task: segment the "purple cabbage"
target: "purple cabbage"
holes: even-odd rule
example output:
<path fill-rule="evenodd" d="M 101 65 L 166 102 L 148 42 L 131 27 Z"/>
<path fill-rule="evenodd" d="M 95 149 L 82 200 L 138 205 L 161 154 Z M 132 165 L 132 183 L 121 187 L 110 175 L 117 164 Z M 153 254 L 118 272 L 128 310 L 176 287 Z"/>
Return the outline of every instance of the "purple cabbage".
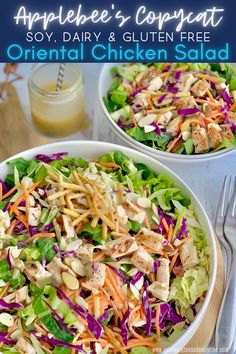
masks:
<path fill-rule="evenodd" d="M 54 250 L 56 253 L 60 252 L 60 249 L 57 243 L 54 243 L 53 246 Z"/>
<path fill-rule="evenodd" d="M 155 128 L 154 133 L 155 133 L 159 136 L 161 136 L 161 131 L 157 123 L 156 122 L 152 122 L 151 125 L 152 126 L 156 127 Z"/>
<path fill-rule="evenodd" d="M 227 91 L 225 89 L 221 91 L 221 95 L 224 100 L 229 108 L 232 104 L 232 101 Z"/>
<path fill-rule="evenodd" d="M 42 258 L 42 265 L 45 269 L 45 267 L 47 263 L 46 257 L 44 255 Z"/>
<path fill-rule="evenodd" d="M 16 341 L 6 337 L 10 334 L 6 332 L 0 332 L 0 342 L 2 342 L 7 345 L 12 345 L 16 344 Z"/>
<path fill-rule="evenodd" d="M 19 303 L 14 302 L 10 303 L 7 303 L 4 299 L 0 299 L 0 311 L 9 310 L 13 310 L 23 308 L 23 305 Z"/>
<path fill-rule="evenodd" d="M 61 316 L 59 316 L 57 312 L 45 301 L 44 302 L 50 309 L 52 313 L 52 315 L 55 320 L 58 324 L 60 328 L 63 328 L 71 334 L 74 335 L 76 334 L 76 330 L 74 328 L 68 327 Z"/>
<path fill-rule="evenodd" d="M 71 250 L 73 251 L 68 251 L 58 252 L 56 255 L 57 258 L 61 258 L 72 257 L 76 257 L 76 251 L 75 251 Z M 55 248 L 54 249 L 55 251 Z"/>
<path fill-rule="evenodd" d="M 104 311 L 104 312 L 97 320 L 100 324 L 105 321 L 109 318 L 109 312 L 111 311 L 108 310 Z"/>
<path fill-rule="evenodd" d="M 25 225 L 19 220 L 18 220 L 13 230 L 13 234 L 17 235 L 21 235 L 24 231 L 26 231 Z"/>
<path fill-rule="evenodd" d="M 158 98 L 158 103 L 160 104 L 164 101 L 168 94 L 166 93 L 162 95 Z"/>
<path fill-rule="evenodd" d="M 27 243 L 23 241 L 19 241 L 17 245 L 17 247 L 21 249 L 26 247 L 27 245 Z"/>
<path fill-rule="evenodd" d="M 2 186 L 2 193 L 3 195 L 7 193 L 9 190 L 7 186 L 3 180 L 1 179 L 0 178 L 0 183 Z"/>
<path fill-rule="evenodd" d="M 175 83 L 169 83 L 165 85 L 164 88 L 167 92 L 170 92 L 174 94 L 178 93 L 179 91 L 178 87 L 175 86 Z"/>
<path fill-rule="evenodd" d="M 66 152 L 59 152 L 61 153 L 56 153 L 51 155 L 39 154 L 36 156 L 36 159 L 40 161 L 45 163 L 49 163 L 53 161 L 60 160 L 62 160 L 62 157 L 68 155 L 68 153 Z"/>
<path fill-rule="evenodd" d="M 70 343 L 60 340 L 53 338 L 49 338 L 48 336 L 37 333 L 35 330 L 31 330 L 30 333 L 34 335 L 37 339 L 38 338 L 44 342 L 47 343 L 51 344 L 53 346 L 62 346 L 71 349 L 75 349 L 78 351 L 86 354 L 86 353 L 81 345 L 74 345 Z"/>
<path fill-rule="evenodd" d="M 121 116 L 120 116 L 117 122 L 117 125 L 122 129 L 126 129 L 134 127 L 134 124 L 132 123 L 124 125 L 123 122 L 124 118 Z"/>
<path fill-rule="evenodd" d="M 200 112 L 200 109 L 196 107 L 192 108 L 181 109 L 177 111 L 179 115 L 192 115 L 196 113 Z"/>
<path fill-rule="evenodd" d="M 231 130 L 235 135 L 236 132 L 236 125 L 232 123 L 230 123 L 228 124 Z"/>
<path fill-rule="evenodd" d="M 30 236 L 34 236 L 35 234 L 40 233 L 40 230 L 38 228 L 34 227 L 33 228 L 30 224 L 29 228 L 29 232 Z"/>
<path fill-rule="evenodd" d="M 144 274 L 140 271 L 138 271 L 134 276 L 130 282 L 130 284 L 135 286 L 136 283 L 140 280 L 143 275 Z"/>
<path fill-rule="evenodd" d="M 166 65 L 163 70 L 163 72 L 166 72 L 170 70 L 171 69 L 171 65 L 169 64 L 170 65 Z"/>
<path fill-rule="evenodd" d="M 181 240 L 182 240 L 182 239 L 185 235 L 186 237 L 188 233 L 187 220 L 188 219 L 184 218 L 182 220 L 182 224 L 180 229 L 177 235 L 176 234 L 176 239 Z"/>
<path fill-rule="evenodd" d="M 158 210 L 158 214 L 160 218 L 161 219 L 165 219 L 166 222 L 169 227 L 170 225 L 174 227 L 175 227 L 176 221 L 173 217 L 167 214 L 158 206 L 157 208 Z M 162 223 L 162 220 L 160 223 L 159 230 L 161 234 L 164 232 L 164 227 Z"/>
<path fill-rule="evenodd" d="M 134 105 L 133 108 L 134 113 L 138 113 L 139 111 L 143 109 L 142 105 L 138 104 L 136 105 Z"/>
<path fill-rule="evenodd" d="M 4 206 L 3 211 L 4 212 L 5 212 L 9 210 L 11 203 L 8 203 Z"/>
<path fill-rule="evenodd" d="M 135 87 L 133 91 L 130 95 L 131 98 L 133 98 L 139 93 L 143 90 L 147 89 L 147 86 L 144 86 L 139 88 Z"/>
<path fill-rule="evenodd" d="M 51 227 L 52 229 L 53 225 L 54 224 L 50 223 L 46 225 L 40 230 L 36 227 L 29 226 L 29 230 L 30 236 L 33 236 L 38 233 L 43 232 L 48 232 L 50 229 Z"/>
<path fill-rule="evenodd" d="M 147 280 L 144 284 L 144 290 L 142 298 L 142 305 L 143 309 L 146 319 L 145 330 L 148 337 L 150 336 L 151 330 L 151 321 L 152 317 L 150 304 L 147 292 L 147 287 L 148 285 Z"/>
<path fill-rule="evenodd" d="M 121 333 L 124 345 L 127 346 L 128 344 L 129 335 L 128 328 L 128 322 L 130 314 L 130 311 L 129 306 L 126 312 L 125 312 L 121 321 L 120 320 L 120 325 Z"/>
<path fill-rule="evenodd" d="M 81 306 L 77 305 L 74 305 L 70 300 L 64 293 L 63 291 L 56 287 L 55 287 L 58 296 L 64 300 L 70 308 L 80 316 L 87 321 L 88 327 L 88 328 L 92 334 L 93 334 L 96 339 L 99 339 L 103 333 L 103 329 L 99 322 Z"/>
<path fill-rule="evenodd" d="M 173 307 L 171 305 L 169 309 L 169 310 L 166 315 L 165 318 L 167 320 L 171 321 L 174 325 L 180 322 L 183 322 L 184 320 L 183 318 L 176 314 L 176 313 Z"/>
<path fill-rule="evenodd" d="M 154 261 L 153 268 L 152 267 L 152 272 L 156 272 L 159 267 L 160 267 L 161 263 L 158 259 L 157 261 Z"/>
<path fill-rule="evenodd" d="M 11 260 L 10 249 L 8 249 L 7 256 L 7 260 L 9 267 L 10 271 L 12 268 L 12 264 Z"/>
<path fill-rule="evenodd" d="M 180 71 L 176 71 L 174 72 L 174 76 L 177 82 L 178 81 L 179 81 L 181 74 L 181 72 Z"/>
<path fill-rule="evenodd" d="M 122 281 L 123 283 L 127 283 L 127 280 L 125 276 L 122 271 L 114 267 L 108 263 L 107 264 L 109 267 L 110 268 L 117 274 Z"/>
<path fill-rule="evenodd" d="M 176 312 L 171 304 L 167 303 L 160 304 L 159 327 L 160 326 L 160 331 L 164 331 L 166 330 L 168 326 L 168 322 L 172 322 L 174 325 L 180 322 L 183 322 L 184 320 L 183 318 L 176 314 Z M 154 321 L 156 316 L 156 309 L 155 307 L 152 311 L 151 315 L 152 317 L 152 321 Z"/>

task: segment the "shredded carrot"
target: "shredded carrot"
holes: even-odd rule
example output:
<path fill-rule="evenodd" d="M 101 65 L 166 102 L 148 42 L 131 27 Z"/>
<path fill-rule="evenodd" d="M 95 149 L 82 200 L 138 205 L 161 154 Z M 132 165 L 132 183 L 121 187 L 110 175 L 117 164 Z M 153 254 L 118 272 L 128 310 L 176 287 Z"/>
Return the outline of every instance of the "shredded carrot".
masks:
<path fill-rule="evenodd" d="M 134 112 L 132 106 L 131 109 L 131 118 L 135 127 L 138 127 L 138 125 L 137 121 L 134 116 Z"/>
<path fill-rule="evenodd" d="M 96 262 L 104 257 L 105 253 L 102 251 L 96 254 L 95 255 L 93 259 L 94 262 Z"/>
<path fill-rule="evenodd" d="M 178 252 L 173 256 L 173 257 L 170 264 L 169 268 L 170 274 L 172 270 L 179 255 Z"/>
<path fill-rule="evenodd" d="M 128 354 L 128 353 L 125 349 L 121 349 L 121 344 L 120 342 L 116 337 L 114 333 L 110 328 L 106 327 L 105 326 L 104 330 L 106 334 L 110 341 L 117 350 L 122 354 Z"/>
<path fill-rule="evenodd" d="M 89 338 L 82 339 L 78 341 L 77 341 L 73 344 L 79 345 L 91 342 L 97 342 L 104 343 L 108 344 L 108 340 L 100 338 L 98 339 L 91 337 L 87 337 Z"/>
<path fill-rule="evenodd" d="M 190 235 L 186 237 L 181 240 L 181 244 L 185 243 L 186 242 L 191 239 L 191 236 Z"/>
<path fill-rule="evenodd" d="M 148 213 L 146 213 L 144 221 L 145 225 L 148 229 L 151 229 L 151 226 L 149 218 L 147 214 Z"/>
<path fill-rule="evenodd" d="M 177 248 L 181 247 L 184 243 L 191 239 L 191 236 L 190 235 L 182 239 L 178 245 L 178 246 L 175 247 Z"/>
<path fill-rule="evenodd" d="M 162 217 L 161 221 L 168 235 L 169 230 L 169 227 L 164 217 L 163 219 Z"/>
<path fill-rule="evenodd" d="M 191 124 L 203 125 L 201 121 L 195 118 L 191 119 L 189 119 L 184 121 L 181 125 L 181 131 L 182 131 L 186 130 L 187 126 L 189 126 Z"/>
<path fill-rule="evenodd" d="M 169 230 L 167 235 L 167 239 L 170 243 L 172 241 L 173 233 L 173 227 L 174 226 L 170 225 Z"/>
<path fill-rule="evenodd" d="M 180 134 L 174 139 L 173 140 L 168 147 L 166 151 L 168 152 L 172 152 L 171 151 L 174 147 L 181 137 L 181 134 Z M 182 125 L 181 126 L 182 128 Z"/>
<path fill-rule="evenodd" d="M 47 335 L 47 331 L 44 329 L 39 325 L 38 324 L 35 320 L 34 322 L 34 325 L 37 331 L 43 335 Z"/>
<path fill-rule="evenodd" d="M 27 190 L 27 195 L 26 193 L 22 193 L 17 199 L 14 203 L 10 208 L 10 213 L 16 212 L 15 211 L 16 209 L 23 200 L 26 199 L 29 194 L 33 192 L 42 181 L 42 179 L 39 180 L 31 187 Z"/>
<path fill-rule="evenodd" d="M 159 340 L 160 337 L 160 328 L 159 324 L 160 308 L 160 304 L 157 304 L 156 307 L 156 312 L 155 321 L 156 331 L 156 335 Z"/>
<path fill-rule="evenodd" d="M 27 221 L 25 215 L 21 213 L 17 208 L 14 212 L 15 214 L 18 218 L 24 225 L 28 230 L 28 226 L 29 226 Z"/>
<path fill-rule="evenodd" d="M 210 91 L 208 90 L 207 89 L 207 94 L 211 101 L 214 102 L 215 102 L 215 100 Z"/>
<path fill-rule="evenodd" d="M 10 285 L 11 284 L 7 283 L 4 288 L 0 294 L 0 300 L 3 296 L 4 298 L 4 296 L 8 290 L 8 289 Z"/>
<path fill-rule="evenodd" d="M 130 340 L 128 345 L 120 348 L 120 350 L 123 349 L 130 349 L 134 347 L 141 346 L 147 346 L 153 348 L 157 348 L 157 344 L 155 343 L 153 343 L 152 339 L 147 339 L 143 338 L 143 340 L 139 339 L 136 339 Z"/>
<path fill-rule="evenodd" d="M 114 287 L 114 277 L 112 281 L 111 279 L 113 278 L 110 276 L 106 277 L 108 278 L 105 282 L 106 286 L 110 291 L 113 298 L 116 302 L 117 303 L 121 305 L 122 305 L 122 304 L 124 298 L 120 295 L 119 291 L 115 285 Z"/>
<path fill-rule="evenodd" d="M 129 325 L 129 329 L 131 333 L 132 333 L 134 337 L 140 340 L 141 340 L 144 338 L 136 332 L 131 325 L 130 327 Z"/>
<path fill-rule="evenodd" d="M 152 253 L 157 254 L 164 256 L 165 253 L 161 250 L 157 250 L 144 246 L 143 247 L 148 253 Z"/>
<path fill-rule="evenodd" d="M 30 242 L 34 241 L 35 239 L 42 238 L 53 238 L 55 237 L 55 233 L 38 233 L 36 234 L 31 237 L 26 241 L 27 243 Z"/>
<path fill-rule="evenodd" d="M 3 200 L 12 195 L 17 189 L 17 188 L 15 185 L 12 189 L 2 196 L 1 200 Z"/>
<path fill-rule="evenodd" d="M 155 276 L 154 272 L 152 272 L 149 274 L 149 278 L 152 283 L 155 282 Z"/>
<path fill-rule="evenodd" d="M 231 105 L 230 109 L 231 111 L 235 109 L 236 109 L 236 101 Z"/>
<path fill-rule="evenodd" d="M 15 227 L 17 223 L 17 220 L 15 219 L 13 220 L 12 221 L 9 227 L 6 232 L 6 234 L 11 235 L 13 231 L 13 230 Z"/>

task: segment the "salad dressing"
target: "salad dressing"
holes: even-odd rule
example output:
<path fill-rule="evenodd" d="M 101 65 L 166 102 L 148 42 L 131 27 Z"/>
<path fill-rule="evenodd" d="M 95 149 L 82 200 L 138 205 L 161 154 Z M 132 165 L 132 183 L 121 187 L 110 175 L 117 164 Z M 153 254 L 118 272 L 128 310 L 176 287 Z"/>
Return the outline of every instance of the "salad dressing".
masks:
<path fill-rule="evenodd" d="M 56 80 L 54 79 L 50 80 L 52 76 L 51 71 L 46 72 L 44 68 L 44 72 L 38 74 L 39 78 L 32 76 L 29 81 L 29 90 L 31 107 L 32 121 L 37 130 L 38 130 L 45 135 L 56 138 L 70 135 L 88 127 L 85 109 L 83 83 L 82 73 L 77 70 L 71 73 L 71 78 L 65 78 L 60 91 L 56 91 Z M 70 70 L 68 66 L 66 70 Z"/>

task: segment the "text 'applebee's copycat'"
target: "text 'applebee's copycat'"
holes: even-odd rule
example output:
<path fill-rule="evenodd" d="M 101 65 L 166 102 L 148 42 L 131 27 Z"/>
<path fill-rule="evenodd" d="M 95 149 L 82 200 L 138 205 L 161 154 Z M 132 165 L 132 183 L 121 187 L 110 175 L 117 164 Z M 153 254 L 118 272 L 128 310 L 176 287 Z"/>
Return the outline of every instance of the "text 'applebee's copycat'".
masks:
<path fill-rule="evenodd" d="M 144 5 L 140 6 L 131 14 L 127 13 L 116 4 L 111 4 L 109 8 L 100 10 L 94 9 L 89 11 L 80 3 L 76 9 L 70 9 L 60 6 L 54 11 L 32 12 L 24 6 L 19 7 L 13 17 L 15 24 L 24 32 L 24 43 L 10 43 L 7 49 L 7 57 L 12 61 L 101 61 L 215 61 L 229 61 L 230 46 L 227 41 L 216 47 L 211 43 L 215 30 L 219 28 L 224 21 L 224 9 L 215 6 L 199 11 L 187 11 L 183 8 L 175 9 L 171 12 L 166 12 L 156 9 L 151 9 Z M 89 28 L 96 28 L 93 30 L 86 30 Z"/>

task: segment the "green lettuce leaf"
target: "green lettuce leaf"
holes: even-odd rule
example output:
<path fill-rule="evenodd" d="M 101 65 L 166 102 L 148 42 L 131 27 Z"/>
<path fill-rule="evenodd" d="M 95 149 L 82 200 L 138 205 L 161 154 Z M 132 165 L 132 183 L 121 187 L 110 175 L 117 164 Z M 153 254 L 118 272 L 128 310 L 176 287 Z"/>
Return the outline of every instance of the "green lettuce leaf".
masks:
<path fill-rule="evenodd" d="M 79 235 L 79 237 L 84 237 L 88 236 L 92 238 L 96 245 L 97 244 L 102 244 L 102 226 L 100 225 L 96 225 L 98 226 L 94 229 L 92 228 L 90 224 L 85 224 L 83 227 L 82 231 Z"/>
<path fill-rule="evenodd" d="M 54 249 L 53 245 L 55 241 L 55 239 L 38 239 L 36 243 L 37 246 L 41 256 L 41 261 L 44 256 L 46 258 L 47 262 L 49 262 L 53 259 L 56 254 L 56 253 Z"/>
<path fill-rule="evenodd" d="M 150 147 L 152 142 L 156 142 L 157 146 L 162 149 L 164 150 L 168 142 L 170 141 L 171 137 L 170 135 L 164 134 L 163 134 L 160 136 L 153 132 L 145 133 L 144 129 L 139 127 L 136 127 L 126 130 L 127 134 L 132 137 L 136 140 L 140 142 L 150 142 Z"/>

